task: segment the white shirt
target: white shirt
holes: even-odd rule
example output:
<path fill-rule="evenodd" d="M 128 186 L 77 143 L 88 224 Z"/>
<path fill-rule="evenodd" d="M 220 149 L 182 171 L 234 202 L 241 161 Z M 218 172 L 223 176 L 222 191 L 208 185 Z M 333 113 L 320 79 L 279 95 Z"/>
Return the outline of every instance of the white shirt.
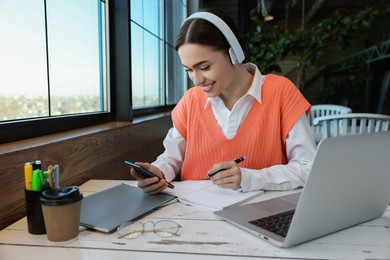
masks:
<path fill-rule="evenodd" d="M 286 151 L 288 162 L 286 165 L 276 165 L 259 170 L 245 168 L 241 168 L 241 187 L 242 191 L 262 190 L 288 190 L 303 186 L 308 176 L 315 153 L 316 147 L 305 113 L 303 114 L 290 131 L 286 140 Z M 228 109 L 220 97 L 210 98 L 206 102 L 205 107 L 210 103 L 219 126 L 226 138 L 230 139 L 234 137 L 238 129 L 252 106 L 253 102 L 261 102 L 261 92 L 262 84 L 265 78 L 254 64 L 249 63 L 245 65 L 248 71 L 254 76 L 253 81 L 247 93 L 237 101 L 231 110 Z M 174 126 L 169 130 L 167 135 L 163 142 L 165 150 L 152 164 L 158 167 L 164 174 L 166 179 L 169 181 L 173 180 L 180 171 L 182 165 L 186 147 L 186 141 L 180 134 Z"/>

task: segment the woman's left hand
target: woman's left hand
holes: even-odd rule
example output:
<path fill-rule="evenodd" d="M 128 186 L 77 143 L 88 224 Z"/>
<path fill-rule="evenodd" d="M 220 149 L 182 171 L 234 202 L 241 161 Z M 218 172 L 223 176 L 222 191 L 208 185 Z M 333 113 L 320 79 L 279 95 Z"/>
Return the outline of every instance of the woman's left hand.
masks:
<path fill-rule="evenodd" d="M 232 161 L 227 161 L 229 162 L 223 162 L 215 164 L 208 172 L 208 174 L 212 174 L 220 170 L 222 170 L 209 178 L 214 184 L 222 188 L 229 188 L 235 190 L 240 188 L 241 186 L 241 171 L 236 162 Z"/>

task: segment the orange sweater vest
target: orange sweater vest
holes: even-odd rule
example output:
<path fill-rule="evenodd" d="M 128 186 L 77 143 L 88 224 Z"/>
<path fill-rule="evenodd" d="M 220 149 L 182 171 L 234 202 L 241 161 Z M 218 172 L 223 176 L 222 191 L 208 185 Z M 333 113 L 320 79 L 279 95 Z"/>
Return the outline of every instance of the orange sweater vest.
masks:
<path fill-rule="evenodd" d="M 186 150 L 183 165 L 181 171 L 181 180 L 202 180 L 207 172 L 215 163 L 232 160 L 240 156 L 245 156 L 246 160 L 239 165 L 244 168 L 260 169 L 280 164 L 286 164 L 287 160 L 285 142 L 289 131 L 304 112 L 309 113 L 310 105 L 296 87 L 286 78 L 271 74 L 266 76 L 262 89 L 262 103 L 255 101 L 233 139 L 228 139 L 224 136 L 215 119 L 211 106 L 204 107 L 208 97 L 202 91 L 200 87 L 195 87 L 188 90 L 172 112 L 172 119 L 176 128 L 187 142 Z"/>

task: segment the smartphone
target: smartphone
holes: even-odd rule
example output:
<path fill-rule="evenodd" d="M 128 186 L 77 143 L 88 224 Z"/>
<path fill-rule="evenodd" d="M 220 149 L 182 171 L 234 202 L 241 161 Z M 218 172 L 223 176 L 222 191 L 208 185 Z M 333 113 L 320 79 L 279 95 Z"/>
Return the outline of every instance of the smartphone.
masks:
<path fill-rule="evenodd" d="M 148 178 L 155 177 L 159 178 L 160 181 L 161 177 L 160 177 L 154 173 L 139 165 L 133 162 L 127 161 L 125 161 L 125 164 L 134 169 L 138 172 L 142 174 L 143 175 Z M 173 189 L 174 187 L 174 185 L 170 183 L 168 183 L 168 187 Z"/>

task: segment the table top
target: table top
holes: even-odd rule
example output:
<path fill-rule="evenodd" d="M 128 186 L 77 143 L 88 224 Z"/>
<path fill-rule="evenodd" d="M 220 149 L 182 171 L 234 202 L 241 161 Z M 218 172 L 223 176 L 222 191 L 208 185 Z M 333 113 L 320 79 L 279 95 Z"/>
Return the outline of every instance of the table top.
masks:
<path fill-rule="evenodd" d="M 221 219 L 207 209 L 176 202 L 154 211 L 142 218 L 141 222 L 166 219 L 175 221 L 182 226 L 178 236 L 163 238 L 149 232 L 136 239 L 118 239 L 116 232 L 109 234 L 88 230 L 80 232 L 78 239 L 68 243 L 56 243 L 48 241 L 47 235 L 32 235 L 27 232 L 27 224 L 26 217 L 0 231 L 0 260 L 10 260 L 27 258 L 31 260 L 52 259 L 117 259 L 160 259 L 179 260 L 206 259 L 249 259 L 253 258 L 272 259 L 390 259 L 390 206 L 382 217 L 287 249 L 277 247 Z M 91 180 L 79 187 L 85 196 L 121 183 L 135 185 L 135 181 Z M 251 201 L 258 201 L 296 192 L 295 190 L 282 192 L 266 192 Z"/>

